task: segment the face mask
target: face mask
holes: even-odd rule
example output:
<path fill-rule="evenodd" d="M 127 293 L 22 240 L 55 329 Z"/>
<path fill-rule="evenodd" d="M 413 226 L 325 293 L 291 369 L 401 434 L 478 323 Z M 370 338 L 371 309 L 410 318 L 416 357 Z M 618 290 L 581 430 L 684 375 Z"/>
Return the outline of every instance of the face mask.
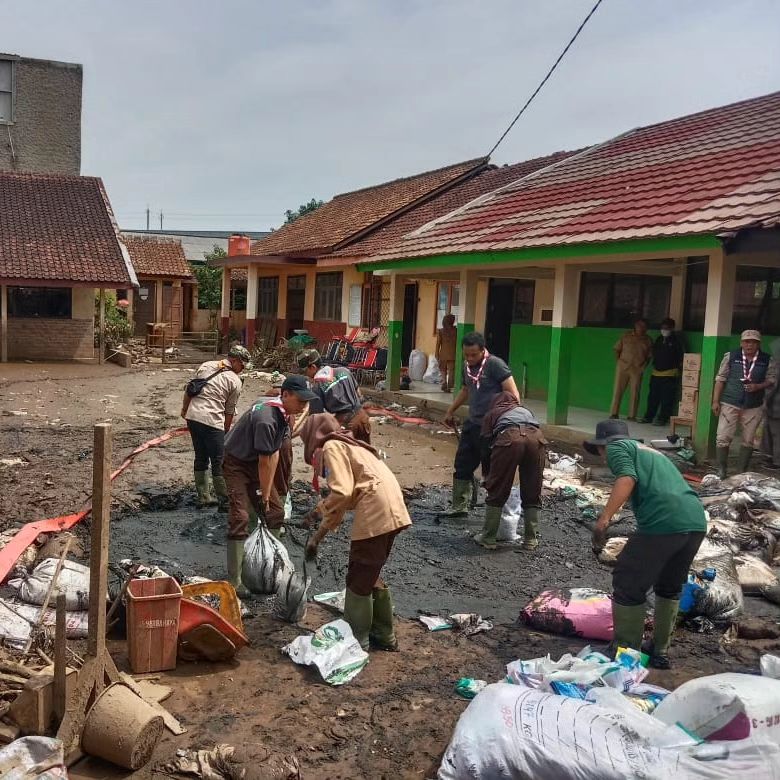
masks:
<path fill-rule="evenodd" d="M 671 334 L 673 332 L 667 329 L 663 329 L 660 331 L 662 338 L 668 338 Z"/>

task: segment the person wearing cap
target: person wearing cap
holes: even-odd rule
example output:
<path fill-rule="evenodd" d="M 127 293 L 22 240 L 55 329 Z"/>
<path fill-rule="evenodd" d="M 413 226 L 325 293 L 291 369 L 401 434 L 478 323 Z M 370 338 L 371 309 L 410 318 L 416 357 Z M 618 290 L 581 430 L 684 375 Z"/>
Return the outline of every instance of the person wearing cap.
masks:
<path fill-rule="evenodd" d="M 657 450 L 630 439 L 626 422 L 610 420 L 598 423 L 595 438 L 582 444 L 589 453 L 602 456 L 616 479 L 609 498 L 593 530 L 593 548 L 596 553 L 603 549 L 610 523 L 630 498 L 638 529 L 629 539 L 617 559 L 612 578 L 613 589 L 612 604 L 614 631 L 613 647 L 642 649 L 649 654 L 651 667 L 669 668 L 668 651 L 678 613 L 680 593 L 707 529 L 705 513 L 699 497 L 687 483 L 671 460 Z M 655 592 L 653 637 L 650 644 L 642 648 L 642 643 L 647 606 L 646 595 L 651 586 Z"/>
<path fill-rule="evenodd" d="M 185 419 L 191 436 L 194 450 L 194 476 L 198 508 L 219 505 L 220 511 L 227 511 L 228 501 L 227 490 L 223 474 L 223 464 L 225 435 L 230 429 L 243 385 L 238 375 L 244 370 L 251 367 L 251 357 L 249 351 L 241 345 L 231 346 L 226 360 L 208 361 L 200 365 L 194 378 L 207 380 L 201 391 L 194 397 L 185 392 L 180 415 Z M 216 498 L 211 493 L 208 476 L 209 464 L 211 468 L 212 482 Z"/>
<path fill-rule="evenodd" d="M 613 345 L 616 358 L 616 370 L 612 404 L 610 414 L 613 419 L 617 419 L 622 399 L 626 389 L 630 386 L 629 420 L 635 421 L 637 416 L 641 384 L 645 369 L 650 361 L 653 344 L 647 333 L 647 322 L 640 318 L 635 321 L 633 330 L 626 333 Z"/>
<path fill-rule="evenodd" d="M 752 456 L 755 436 L 764 412 L 763 408 L 766 390 L 775 386 L 777 375 L 777 365 L 770 355 L 760 349 L 761 335 L 758 330 L 749 329 L 742 332 L 740 348 L 726 353 L 723 358 L 716 376 L 712 401 L 712 411 L 719 418 L 716 435 L 716 458 L 718 474 L 722 479 L 727 476 L 729 450 L 739 425 L 742 433 L 742 444 L 739 452 L 737 468 L 739 473 L 747 471 Z"/>
<path fill-rule="evenodd" d="M 313 391 L 317 394 L 319 401 L 312 404 L 309 411 L 313 414 L 324 411 L 333 414 L 341 425 L 360 441 L 370 444 L 371 436 L 371 427 L 370 418 L 363 408 L 359 387 L 351 371 L 345 367 L 322 366 L 321 354 L 317 350 L 309 349 L 300 353 L 297 360 L 298 367 L 310 380 Z"/>
<path fill-rule="evenodd" d="M 282 384 L 280 398 L 262 398 L 243 414 L 231 430 L 225 441 L 224 473 L 229 500 L 228 525 L 228 579 L 240 594 L 247 595 L 241 580 L 244 544 L 249 532 L 249 522 L 252 512 L 264 517 L 269 530 L 279 538 L 284 518 L 284 501 L 278 490 L 277 472 L 282 454 L 289 443 L 295 416 L 303 412 L 309 402 L 317 397 L 309 388 L 305 378 L 299 375 L 290 375 Z"/>

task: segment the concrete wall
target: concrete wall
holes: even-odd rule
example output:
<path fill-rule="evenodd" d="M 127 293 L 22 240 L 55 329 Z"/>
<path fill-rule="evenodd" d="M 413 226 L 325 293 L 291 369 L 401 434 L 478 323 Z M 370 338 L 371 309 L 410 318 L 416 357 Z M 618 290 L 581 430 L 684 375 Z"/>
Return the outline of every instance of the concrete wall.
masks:
<path fill-rule="evenodd" d="M 12 124 L 0 126 L 0 169 L 9 170 L 61 173 L 78 175 L 80 171 L 81 149 L 81 113 L 82 65 L 21 58 L 15 62 L 14 120 Z M 12 152 L 8 132 L 9 128 L 15 156 Z"/>

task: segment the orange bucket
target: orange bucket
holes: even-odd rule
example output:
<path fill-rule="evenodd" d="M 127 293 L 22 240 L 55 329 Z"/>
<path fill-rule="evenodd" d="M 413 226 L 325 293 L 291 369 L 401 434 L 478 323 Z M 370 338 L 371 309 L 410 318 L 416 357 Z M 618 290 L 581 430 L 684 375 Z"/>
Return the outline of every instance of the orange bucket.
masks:
<path fill-rule="evenodd" d="M 130 580 L 127 590 L 127 625 L 130 667 L 134 673 L 142 673 L 175 669 L 176 663 L 182 589 L 173 577 Z"/>

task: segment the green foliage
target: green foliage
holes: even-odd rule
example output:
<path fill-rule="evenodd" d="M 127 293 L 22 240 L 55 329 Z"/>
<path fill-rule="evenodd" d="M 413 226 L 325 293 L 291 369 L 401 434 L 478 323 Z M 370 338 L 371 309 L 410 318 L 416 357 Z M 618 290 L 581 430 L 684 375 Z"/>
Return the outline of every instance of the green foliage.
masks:
<path fill-rule="evenodd" d="M 313 198 L 307 203 L 301 204 L 296 211 L 290 210 L 285 210 L 285 220 L 284 224 L 290 224 L 300 217 L 306 214 L 314 211 L 322 205 L 324 201 Z"/>
<path fill-rule="evenodd" d="M 217 315 L 221 305 L 222 268 L 218 267 L 213 267 L 207 264 L 193 264 L 192 269 L 198 284 L 198 309 L 209 309 L 209 329 L 216 329 Z M 203 253 L 206 261 L 218 260 L 227 256 L 227 252 L 216 244 L 210 253 Z"/>
<path fill-rule="evenodd" d="M 109 347 L 116 347 L 127 342 L 132 335 L 132 324 L 128 320 L 125 311 L 119 307 L 115 298 L 107 295 L 105 299 L 105 334 L 106 342 Z M 98 294 L 96 294 L 95 303 L 95 332 L 96 344 L 99 337 L 99 330 L 100 314 L 99 309 L 100 303 Z"/>

